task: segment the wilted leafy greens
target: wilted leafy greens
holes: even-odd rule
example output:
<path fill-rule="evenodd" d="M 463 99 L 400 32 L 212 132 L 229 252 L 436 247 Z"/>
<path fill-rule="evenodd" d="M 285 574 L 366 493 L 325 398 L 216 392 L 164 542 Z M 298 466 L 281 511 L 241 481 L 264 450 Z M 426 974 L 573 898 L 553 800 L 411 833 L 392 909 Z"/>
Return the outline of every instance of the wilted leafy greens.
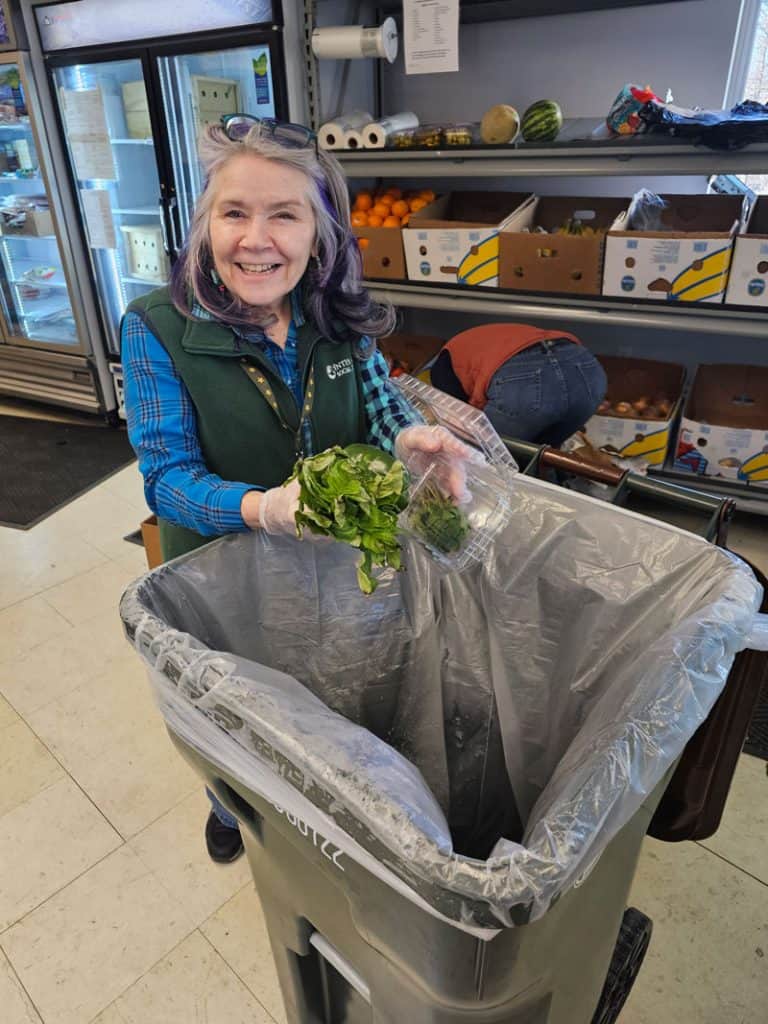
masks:
<path fill-rule="evenodd" d="M 352 445 L 345 448 L 336 446 L 314 456 L 298 461 L 291 479 L 297 478 L 300 484 L 299 511 L 295 514 L 299 537 L 304 527 L 361 549 L 362 557 L 357 569 L 358 583 L 364 594 L 372 594 L 378 584 L 372 573 L 375 567 L 401 568 L 401 551 L 397 538 L 397 518 L 408 502 L 408 477 L 403 465 L 381 450 L 368 445 Z"/>

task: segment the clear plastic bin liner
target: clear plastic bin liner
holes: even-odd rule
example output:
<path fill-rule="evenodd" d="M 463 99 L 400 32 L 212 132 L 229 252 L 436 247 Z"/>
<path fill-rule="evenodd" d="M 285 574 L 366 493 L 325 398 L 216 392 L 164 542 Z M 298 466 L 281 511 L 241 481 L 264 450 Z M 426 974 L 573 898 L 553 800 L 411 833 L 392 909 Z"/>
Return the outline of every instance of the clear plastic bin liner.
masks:
<path fill-rule="evenodd" d="M 372 598 L 360 595 L 354 574 L 357 551 L 340 544 L 319 545 L 252 534 L 232 535 L 163 566 L 132 585 L 121 600 L 126 631 L 147 663 L 167 725 L 220 769 L 317 830 L 425 908 L 467 930 L 500 928 L 538 917 L 590 867 L 675 761 L 721 691 L 733 659 L 753 627 L 762 589 L 744 563 L 692 534 L 519 475 L 510 492 L 512 521 L 494 540 L 489 561 L 458 574 L 443 572 L 416 542 L 405 545 L 406 573 L 388 573 Z M 502 834 L 485 861 L 457 853 L 451 829 L 473 842 Z M 476 805 L 489 820 L 472 817 Z"/>

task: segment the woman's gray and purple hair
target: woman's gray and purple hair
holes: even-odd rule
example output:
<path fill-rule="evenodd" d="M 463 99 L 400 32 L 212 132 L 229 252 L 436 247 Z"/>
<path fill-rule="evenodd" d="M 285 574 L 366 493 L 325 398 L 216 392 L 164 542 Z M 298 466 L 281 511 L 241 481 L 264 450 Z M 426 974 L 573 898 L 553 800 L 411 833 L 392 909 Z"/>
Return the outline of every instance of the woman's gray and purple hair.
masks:
<path fill-rule="evenodd" d="M 351 229 L 346 181 L 340 166 L 333 156 L 311 146 L 301 148 L 287 147 L 276 142 L 255 125 L 242 140 L 231 141 L 222 127 L 210 126 L 202 133 L 199 150 L 207 181 L 196 205 L 186 244 L 171 272 L 170 289 L 173 304 L 185 317 L 192 318 L 193 300 L 215 317 L 233 326 L 265 325 L 274 318 L 265 312 L 261 317 L 258 308 L 246 305 L 219 284 L 215 277 L 210 243 L 209 226 L 217 173 L 231 158 L 248 153 L 302 171 L 308 180 L 308 196 L 316 221 L 315 249 L 318 260 L 310 260 L 302 282 L 304 311 L 323 334 L 331 339 L 338 335 L 340 327 L 358 336 L 381 337 L 391 332 L 395 324 L 395 314 L 392 305 L 376 303 L 361 285 L 362 265 L 358 244 Z"/>

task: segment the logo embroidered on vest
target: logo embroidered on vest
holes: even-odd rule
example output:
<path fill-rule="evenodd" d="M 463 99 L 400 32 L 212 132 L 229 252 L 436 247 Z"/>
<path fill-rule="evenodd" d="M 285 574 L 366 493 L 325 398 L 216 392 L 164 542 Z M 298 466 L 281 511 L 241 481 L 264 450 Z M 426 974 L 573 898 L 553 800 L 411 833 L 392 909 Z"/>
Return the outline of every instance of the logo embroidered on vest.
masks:
<path fill-rule="evenodd" d="M 327 365 L 326 372 L 330 380 L 334 380 L 342 376 L 349 374 L 353 372 L 353 364 L 352 359 L 347 357 L 342 359 L 337 362 Z"/>

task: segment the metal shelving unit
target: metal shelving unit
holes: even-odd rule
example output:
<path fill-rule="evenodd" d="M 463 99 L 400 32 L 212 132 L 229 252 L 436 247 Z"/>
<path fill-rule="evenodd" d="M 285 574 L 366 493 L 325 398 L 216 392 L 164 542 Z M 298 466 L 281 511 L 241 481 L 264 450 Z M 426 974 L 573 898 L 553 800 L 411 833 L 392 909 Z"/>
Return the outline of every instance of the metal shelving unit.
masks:
<path fill-rule="evenodd" d="M 377 280 L 365 281 L 365 285 L 376 297 L 406 308 L 450 310 L 459 312 L 554 320 L 561 323 L 565 313 L 574 324 L 595 323 L 658 330 L 739 335 L 763 341 L 768 340 L 768 315 L 758 309 L 732 309 L 713 304 L 709 306 L 676 304 L 649 301 L 639 302 L 610 298 L 531 294 L 494 288 L 445 285 L 427 285 Z"/>
<path fill-rule="evenodd" d="M 708 175 L 716 173 L 764 173 L 768 167 L 768 145 L 755 145 L 736 152 L 712 151 L 672 138 L 640 137 L 630 140 L 591 141 L 588 137 L 597 122 L 581 120 L 566 123 L 557 143 L 541 146 L 528 144 L 467 150 L 397 151 L 353 151 L 336 153 L 349 178 L 445 178 L 597 176 L 672 175 Z M 479 287 L 417 284 L 377 280 L 365 282 L 372 294 L 404 308 L 449 310 L 459 312 L 562 322 L 565 314 L 572 324 L 602 324 L 690 334 L 719 334 L 750 338 L 759 344 L 768 340 L 768 315 L 765 310 L 732 308 L 714 304 L 691 305 L 633 301 L 609 298 L 532 294 Z M 650 478 L 667 480 L 705 492 L 734 498 L 743 510 L 768 515 L 768 493 L 746 485 L 683 473 L 672 468 L 673 453 L 664 468 L 653 471 Z"/>
<path fill-rule="evenodd" d="M 404 150 L 344 150 L 335 152 L 348 177 L 384 177 L 393 175 L 430 178 L 527 176 L 560 177 L 659 175 L 709 175 L 719 173 L 764 173 L 768 167 L 768 144 L 756 144 L 734 151 L 715 150 L 691 144 L 679 138 L 651 135 L 600 140 L 590 138 L 592 132 L 601 122 L 597 119 L 567 119 L 556 142 L 547 144 L 517 143 L 512 145 L 493 147 Z"/>

